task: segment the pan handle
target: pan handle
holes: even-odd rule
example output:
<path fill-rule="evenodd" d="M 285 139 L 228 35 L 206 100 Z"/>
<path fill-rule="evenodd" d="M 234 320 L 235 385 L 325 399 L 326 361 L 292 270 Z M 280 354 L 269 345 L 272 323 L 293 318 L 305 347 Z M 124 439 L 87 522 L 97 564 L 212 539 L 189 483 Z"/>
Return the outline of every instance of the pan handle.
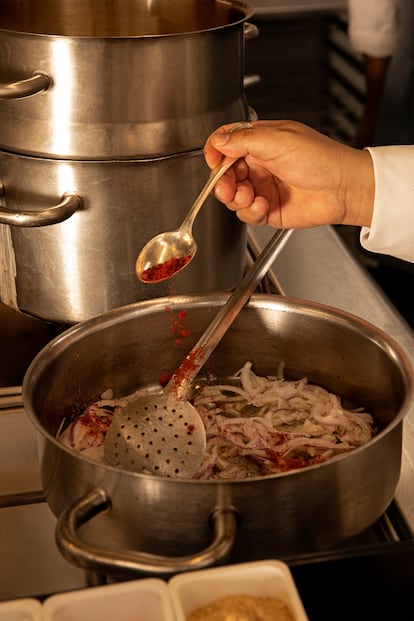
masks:
<path fill-rule="evenodd" d="M 37 94 L 48 89 L 51 84 L 51 78 L 46 74 L 40 71 L 34 73 L 31 77 L 11 83 L 0 84 L 0 99 L 18 99 Z"/>
<path fill-rule="evenodd" d="M 253 39 L 259 36 L 260 34 L 259 28 L 256 25 L 249 22 L 245 22 L 244 25 L 244 37 L 246 41 Z"/>
<path fill-rule="evenodd" d="M 103 489 L 96 489 L 89 492 L 64 511 L 58 520 L 55 534 L 58 547 L 65 558 L 74 564 L 87 569 L 92 569 L 119 575 L 160 574 L 171 574 L 203 568 L 225 561 L 233 548 L 237 527 L 236 515 L 234 510 L 226 508 L 216 508 L 211 517 L 214 534 L 213 540 L 209 546 L 203 550 L 192 555 L 185 556 L 169 557 L 131 550 L 115 550 L 105 549 L 88 543 L 78 537 L 77 532 L 80 527 L 98 514 L 109 511 L 111 507 L 111 500 Z"/>
<path fill-rule="evenodd" d="M 0 205 L 0 224 L 4 224 L 21 227 L 40 227 L 59 223 L 67 219 L 82 208 L 82 200 L 80 196 L 75 193 L 65 192 L 61 198 L 58 204 L 42 210 L 22 211 L 16 211 Z M 0 197 L 4 192 L 4 186 L 0 183 Z"/>

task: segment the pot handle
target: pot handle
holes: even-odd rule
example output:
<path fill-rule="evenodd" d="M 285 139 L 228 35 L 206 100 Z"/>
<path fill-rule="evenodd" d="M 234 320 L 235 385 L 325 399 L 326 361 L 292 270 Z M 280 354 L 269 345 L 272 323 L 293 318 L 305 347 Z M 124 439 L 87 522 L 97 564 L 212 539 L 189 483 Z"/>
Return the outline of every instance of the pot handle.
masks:
<path fill-rule="evenodd" d="M 40 227 L 59 223 L 67 219 L 82 208 L 82 200 L 80 196 L 74 193 L 66 192 L 61 198 L 60 202 L 56 205 L 42 210 L 24 211 L 16 211 L 0 205 L 0 224 L 4 224 L 21 227 Z M 0 181 L 0 196 L 4 194 L 4 186 Z"/>
<path fill-rule="evenodd" d="M 259 28 L 255 25 L 249 22 L 245 22 L 244 25 L 244 37 L 246 41 L 249 40 L 253 39 L 259 36 L 260 32 Z"/>
<path fill-rule="evenodd" d="M 254 86 L 260 83 L 261 81 L 261 76 L 257 74 L 248 74 L 250 75 L 245 75 L 243 81 L 243 87 L 246 89 Z"/>
<path fill-rule="evenodd" d="M 169 557 L 131 550 L 122 550 L 118 551 L 102 548 L 88 543 L 78 537 L 77 532 L 81 526 L 97 515 L 111 509 L 111 500 L 103 489 L 96 489 L 87 493 L 62 513 L 58 520 L 55 534 L 58 547 L 65 558 L 76 565 L 86 569 L 92 569 L 115 574 L 171 574 L 208 567 L 219 562 L 224 562 L 233 548 L 237 527 L 235 510 L 216 507 L 211 516 L 214 533 L 214 538 L 210 545 L 203 550 L 192 555 L 185 556 Z"/>
<path fill-rule="evenodd" d="M 0 99 L 18 99 L 37 94 L 48 89 L 51 84 L 51 80 L 48 75 L 39 71 L 34 73 L 31 77 L 11 83 L 4 84 L 0 84 Z"/>

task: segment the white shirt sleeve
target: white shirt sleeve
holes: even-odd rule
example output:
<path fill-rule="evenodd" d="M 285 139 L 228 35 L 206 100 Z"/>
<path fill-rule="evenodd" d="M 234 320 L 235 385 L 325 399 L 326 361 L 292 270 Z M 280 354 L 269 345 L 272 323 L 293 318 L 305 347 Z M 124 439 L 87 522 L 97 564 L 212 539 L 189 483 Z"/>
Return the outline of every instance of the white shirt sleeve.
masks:
<path fill-rule="evenodd" d="M 351 45 L 357 51 L 364 54 L 375 57 L 386 57 L 391 56 L 394 51 L 399 29 L 398 16 L 398 0 L 348 0 L 348 33 Z"/>
<path fill-rule="evenodd" d="M 373 160 L 375 183 L 374 211 L 371 226 L 362 228 L 360 237 L 361 245 L 367 250 L 378 253 L 385 254 L 414 263 L 414 145 L 371 147 L 367 148 Z"/>

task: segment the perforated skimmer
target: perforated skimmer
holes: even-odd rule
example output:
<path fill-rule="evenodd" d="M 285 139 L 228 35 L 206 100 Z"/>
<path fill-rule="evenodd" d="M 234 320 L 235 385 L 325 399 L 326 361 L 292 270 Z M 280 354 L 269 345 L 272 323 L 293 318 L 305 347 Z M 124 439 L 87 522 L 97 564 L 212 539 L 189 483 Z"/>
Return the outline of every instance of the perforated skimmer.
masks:
<path fill-rule="evenodd" d="M 115 415 L 106 435 L 104 446 L 104 455 L 106 463 L 128 470 L 170 477 L 192 477 L 202 463 L 206 443 L 205 430 L 201 418 L 190 402 L 177 394 L 173 377 L 162 392 L 142 395 L 127 405 Z"/>

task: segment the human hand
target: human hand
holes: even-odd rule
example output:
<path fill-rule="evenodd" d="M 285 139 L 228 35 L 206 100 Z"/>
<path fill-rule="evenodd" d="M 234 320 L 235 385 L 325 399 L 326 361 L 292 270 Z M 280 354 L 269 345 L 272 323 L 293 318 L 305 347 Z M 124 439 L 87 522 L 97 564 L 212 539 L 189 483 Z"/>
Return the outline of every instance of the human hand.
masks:
<path fill-rule="evenodd" d="M 249 224 L 267 224 L 276 228 L 303 228 L 327 224 L 344 224 L 370 226 L 374 199 L 374 174 L 370 152 L 352 148 L 335 141 L 303 124 L 292 121 L 253 121 L 251 129 L 241 129 L 229 134 L 230 125 L 222 126 L 210 135 L 204 147 L 205 159 L 210 168 L 215 168 L 225 154 L 239 159 L 215 185 L 214 195 L 231 210 L 235 211 L 240 220 Z"/>

